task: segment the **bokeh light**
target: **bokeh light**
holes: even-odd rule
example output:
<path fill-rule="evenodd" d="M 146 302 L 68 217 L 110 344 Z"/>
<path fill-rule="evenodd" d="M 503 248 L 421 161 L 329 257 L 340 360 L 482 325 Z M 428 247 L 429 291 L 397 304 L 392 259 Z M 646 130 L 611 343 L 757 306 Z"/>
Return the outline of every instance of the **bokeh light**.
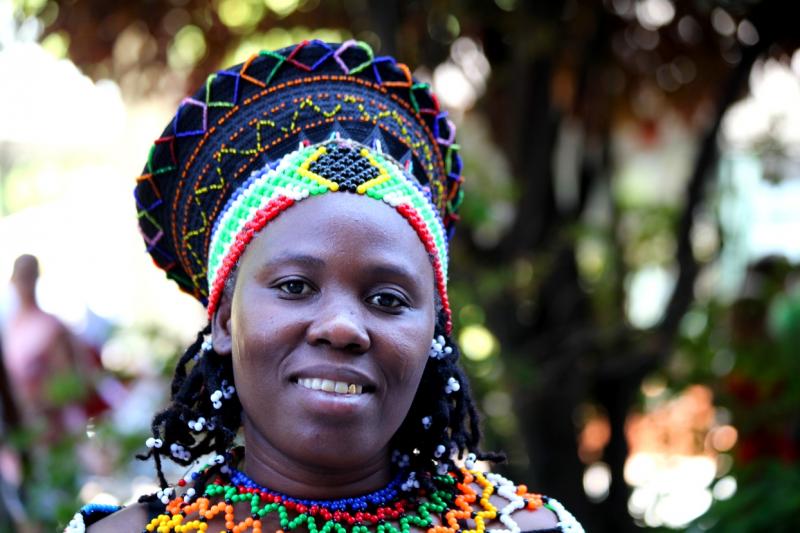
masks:
<path fill-rule="evenodd" d="M 474 324 L 464 327 L 459 334 L 459 340 L 462 352 L 467 358 L 476 361 L 481 361 L 488 358 L 499 349 L 497 340 L 494 336 L 488 329 L 481 325 Z"/>

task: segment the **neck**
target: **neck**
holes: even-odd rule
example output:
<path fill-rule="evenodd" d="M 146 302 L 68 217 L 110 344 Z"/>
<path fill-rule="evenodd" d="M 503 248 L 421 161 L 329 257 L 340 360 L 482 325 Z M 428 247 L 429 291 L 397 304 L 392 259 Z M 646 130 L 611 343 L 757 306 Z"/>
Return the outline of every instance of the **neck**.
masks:
<path fill-rule="evenodd" d="M 22 297 L 18 301 L 18 308 L 19 312 L 26 313 L 34 312 L 39 310 L 39 307 L 35 299 L 36 298 Z"/>
<path fill-rule="evenodd" d="M 379 450 L 372 458 L 361 462 L 358 466 L 346 465 L 318 465 L 305 462 L 276 449 L 270 442 L 251 425 L 245 415 L 243 422 L 245 441 L 247 445 L 242 471 L 257 483 L 272 490 L 299 498 L 318 499 L 339 499 L 368 493 L 386 486 L 391 480 L 391 465 L 388 449 Z"/>

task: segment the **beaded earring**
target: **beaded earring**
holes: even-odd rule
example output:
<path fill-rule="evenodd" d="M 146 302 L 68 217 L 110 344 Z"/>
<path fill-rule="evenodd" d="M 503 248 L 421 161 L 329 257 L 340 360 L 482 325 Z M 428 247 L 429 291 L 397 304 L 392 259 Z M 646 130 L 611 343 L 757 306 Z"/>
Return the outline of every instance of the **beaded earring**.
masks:
<path fill-rule="evenodd" d="M 212 351 L 213 347 L 211 334 L 206 334 L 202 343 L 199 351 L 194 355 L 193 360 L 197 361 L 203 356 L 208 353 Z"/>

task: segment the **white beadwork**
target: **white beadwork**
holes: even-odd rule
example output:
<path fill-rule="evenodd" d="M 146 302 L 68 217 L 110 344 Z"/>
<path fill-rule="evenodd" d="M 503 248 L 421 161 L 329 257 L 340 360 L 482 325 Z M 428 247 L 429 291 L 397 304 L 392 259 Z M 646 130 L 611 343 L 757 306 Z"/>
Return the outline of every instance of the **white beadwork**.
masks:
<path fill-rule="evenodd" d="M 552 509 L 556 514 L 559 520 L 558 525 L 564 533 L 584 533 L 584 529 L 574 516 L 567 510 L 566 510 L 562 504 L 553 498 L 549 498 L 547 502 L 548 507 Z"/>
<path fill-rule="evenodd" d="M 477 456 L 473 453 L 469 453 L 466 458 L 465 461 L 465 467 L 469 470 L 473 470 L 475 466 L 475 463 L 477 459 Z"/>
<path fill-rule="evenodd" d="M 498 474 L 494 473 L 486 473 L 485 476 L 495 487 L 497 494 L 510 502 L 502 508 L 498 510 L 498 518 L 501 523 L 506 526 L 506 529 L 496 528 L 488 529 L 487 533 L 520 533 L 521 529 L 512 516 L 517 510 L 524 509 L 526 505 L 525 499 L 516 493 L 516 486 L 513 482 Z"/>
<path fill-rule="evenodd" d="M 206 352 L 210 351 L 213 347 L 212 341 L 212 337 L 209 333 L 204 336 L 203 344 L 202 342 L 201 349 L 202 351 Z"/>
<path fill-rule="evenodd" d="M 68 524 L 64 530 L 64 533 L 85 533 L 86 529 L 82 514 L 78 511 L 73 517 Z"/>
<path fill-rule="evenodd" d="M 456 392 L 460 390 L 460 384 L 455 377 L 450 377 L 445 388 L 446 394 L 450 394 Z"/>
<path fill-rule="evenodd" d="M 451 354 L 453 350 L 452 347 L 446 345 L 446 341 L 444 336 L 440 335 L 433 339 L 432 338 L 431 347 L 429 353 L 429 357 L 436 359 L 442 359 L 447 355 Z"/>

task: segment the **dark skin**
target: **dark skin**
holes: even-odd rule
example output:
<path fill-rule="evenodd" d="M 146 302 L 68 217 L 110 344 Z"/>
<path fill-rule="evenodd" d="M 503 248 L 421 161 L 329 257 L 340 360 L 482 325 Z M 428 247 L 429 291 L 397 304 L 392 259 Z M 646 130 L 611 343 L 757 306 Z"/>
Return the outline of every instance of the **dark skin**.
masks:
<path fill-rule="evenodd" d="M 215 352 L 232 356 L 236 389 L 243 408 L 243 424 L 247 453 L 241 468 L 254 480 L 277 491 L 304 498 L 335 499 L 366 493 L 383 487 L 390 479 L 390 440 L 400 426 L 412 402 L 428 357 L 427 353 L 434 330 L 435 308 L 434 276 L 428 254 L 414 230 L 398 212 L 381 202 L 347 192 L 309 198 L 286 210 L 253 239 L 240 260 L 233 289 L 225 292 L 211 326 Z M 142 506 L 133 506 L 94 525 L 90 531 L 139 531 L 146 518 Z M 554 514 L 544 511 L 514 513 L 523 530 L 555 526 Z M 317 378 L 361 386 L 361 394 L 311 390 L 300 382 Z M 266 531 L 278 525 L 265 523 Z M 244 507 L 237 515 L 247 516 Z"/>
<path fill-rule="evenodd" d="M 243 425 L 247 451 L 244 469 L 254 480 L 275 490 L 308 498 L 341 498 L 379 489 L 390 480 L 389 442 L 408 412 L 424 369 L 435 321 L 433 272 L 426 251 L 413 229 L 397 212 L 369 198 L 351 194 L 331 194 L 307 199 L 284 212 L 249 244 L 240 262 L 233 297 L 224 301 L 211 327 L 216 352 L 232 355 L 236 385 L 243 408 Z M 362 394 L 340 394 L 302 387 L 299 381 L 314 378 L 362 386 Z"/>

